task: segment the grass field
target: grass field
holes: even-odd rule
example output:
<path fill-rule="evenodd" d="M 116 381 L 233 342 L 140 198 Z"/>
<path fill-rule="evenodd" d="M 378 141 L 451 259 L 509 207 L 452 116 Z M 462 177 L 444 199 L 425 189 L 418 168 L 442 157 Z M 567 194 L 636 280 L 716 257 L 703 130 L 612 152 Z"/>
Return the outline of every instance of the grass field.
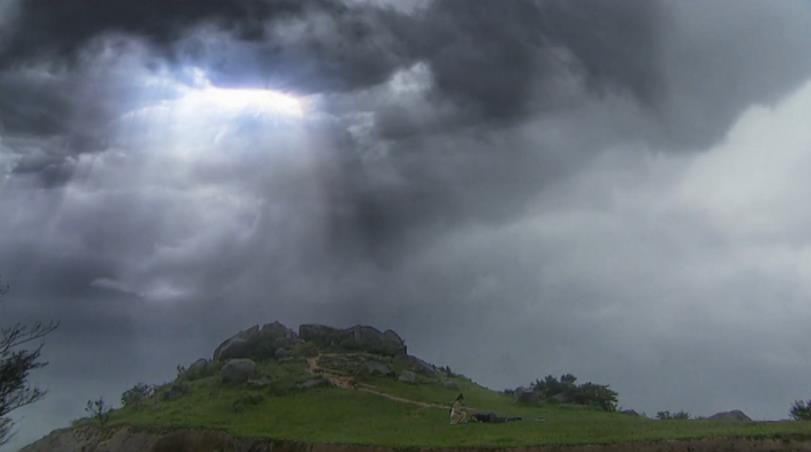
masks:
<path fill-rule="evenodd" d="M 365 379 L 366 383 L 385 393 L 412 400 L 447 405 L 460 391 L 464 393 L 468 406 L 480 410 L 524 417 L 523 421 L 507 424 L 483 424 L 449 425 L 448 410 L 394 401 L 380 396 L 359 391 L 329 387 L 295 391 L 295 382 L 307 376 L 302 362 L 294 361 L 286 364 L 264 363 L 261 370 L 274 379 L 274 387 L 261 391 L 223 385 L 216 375 L 190 382 L 191 392 L 177 400 L 165 401 L 155 396 L 138 408 L 125 408 L 113 412 L 110 422 L 112 426 L 128 425 L 149 430 L 165 430 L 181 427 L 209 428 L 223 430 L 234 435 L 323 443 L 345 443 L 404 447 L 417 446 L 487 446 L 496 447 L 550 444 L 609 443 L 654 440 L 717 437 L 811 437 L 811 422 L 730 423 L 701 420 L 679 421 L 662 421 L 571 406 L 546 406 L 536 407 L 516 405 L 510 397 L 479 386 L 463 378 L 455 378 L 461 390 L 447 389 L 438 383 L 408 384 L 384 377 Z M 262 394 L 261 402 L 236 412 L 233 407 L 235 400 L 256 394 Z"/>

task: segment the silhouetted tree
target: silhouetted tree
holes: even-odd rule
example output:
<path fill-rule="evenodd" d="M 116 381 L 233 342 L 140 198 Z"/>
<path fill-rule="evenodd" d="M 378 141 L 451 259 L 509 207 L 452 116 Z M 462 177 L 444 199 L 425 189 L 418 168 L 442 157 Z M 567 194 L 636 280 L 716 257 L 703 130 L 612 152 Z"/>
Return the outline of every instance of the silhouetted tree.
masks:
<path fill-rule="evenodd" d="M 7 415 L 12 411 L 40 400 L 46 394 L 45 390 L 31 386 L 27 381 L 31 371 L 46 366 L 48 362 L 40 361 L 42 343 L 32 349 L 22 348 L 46 336 L 55 330 L 59 324 L 38 322 L 31 325 L 25 325 L 18 323 L 0 329 L 0 445 L 6 444 L 12 435 L 13 423 Z M 0 280 L 0 298 L 8 292 L 9 287 Z"/>
<path fill-rule="evenodd" d="M 100 399 L 94 400 L 88 400 L 86 405 L 85 410 L 90 416 L 98 421 L 101 426 L 104 426 L 109 419 L 110 413 L 112 412 L 112 408 L 104 401 L 103 397 L 98 398 Z"/>
<path fill-rule="evenodd" d="M 690 416 L 688 412 L 682 411 L 672 413 L 669 411 L 658 411 L 656 417 L 657 419 L 662 420 L 688 420 Z"/>
<path fill-rule="evenodd" d="M 791 417 L 796 420 L 811 420 L 811 399 L 805 402 L 797 400 L 791 408 L 790 413 Z"/>
<path fill-rule="evenodd" d="M 138 383 L 122 394 L 121 400 L 122 406 L 129 407 L 139 408 L 154 392 L 154 387 L 143 383 Z"/>
<path fill-rule="evenodd" d="M 530 385 L 533 392 L 537 394 L 539 399 L 544 401 L 568 403 L 598 407 L 606 411 L 615 411 L 617 406 L 617 393 L 610 389 L 608 385 L 600 385 L 589 382 L 580 385 L 576 384 L 577 378 L 573 375 L 568 373 L 563 375 L 558 379 L 549 374 L 543 380 L 538 379 Z"/>

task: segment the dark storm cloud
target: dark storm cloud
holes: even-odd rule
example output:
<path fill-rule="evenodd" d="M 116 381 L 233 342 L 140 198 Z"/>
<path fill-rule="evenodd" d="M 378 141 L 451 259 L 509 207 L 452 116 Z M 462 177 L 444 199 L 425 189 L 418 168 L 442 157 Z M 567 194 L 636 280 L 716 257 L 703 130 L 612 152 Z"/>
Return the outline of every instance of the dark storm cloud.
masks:
<path fill-rule="evenodd" d="M 287 85 L 300 91 L 344 90 L 381 82 L 399 63 L 396 42 L 389 38 L 385 20 L 395 20 L 397 12 L 361 4 L 350 7 L 339 2 L 312 0 L 302 2 L 289 0 L 207 0 L 191 2 L 186 0 L 150 1 L 136 3 L 89 0 L 56 3 L 35 0 L 22 3 L 16 28 L 0 56 L 0 66 L 7 67 L 37 61 L 54 59 L 74 65 L 80 50 L 100 36 L 121 34 L 143 39 L 161 54 L 172 59 L 189 59 L 211 70 L 215 81 L 226 85 L 268 82 Z M 189 38 L 197 27 L 224 33 L 236 42 L 228 44 L 207 42 L 205 30 Z M 285 38 L 273 32 L 275 27 L 302 21 L 300 30 L 292 31 L 296 36 Z M 314 18 L 320 22 L 310 23 L 307 18 Z"/>
<path fill-rule="evenodd" d="M 222 338 L 257 321 L 320 322 L 342 326 L 361 322 L 398 330 L 416 353 L 497 387 L 521 385 L 545 373 L 572 372 L 613 386 L 633 408 L 707 411 L 752 407 L 753 415 L 777 417 L 807 366 L 790 362 L 792 356 L 807 356 L 807 342 L 781 324 L 808 317 L 799 301 L 807 294 L 802 253 L 788 252 L 782 236 L 804 244 L 808 227 L 788 171 L 768 176 L 783 161 L 802 169 L 802 153 L 780 153 L 806 135 L 756 118 L 770 118 L 782 99 L 811 76 L 809 5 L 801 2 L 515 1 L 433 1 L 402 9 L 402 2 L 252 1 L 32 1 L 0 3 L 0 271 L 15 289 L 0 308 L 10 319 L 62 319 L 63 329 L 46 350 L 53 364 L 42 373 L 60 414 L 40 430 L 81 414 L 82 401 L 103 394 L 112 400 L 135 381 L 161 382 L 171 377 L 176 363 L 208 355 Z M 313 105 L 300 119 L 229 112 L 186 104 L 177 86 L 194 84 L 192 66 L 202 69 L 215 86 L 279 88 L 310 99 Z M 743 157 L 716 147 L 731 140 L 734 149 L 754 149 Z M 775 382 L 768 393 L 758 390 L 758 378 Z M 754 148 L 769 142 L 771 162 Z M 723 387 L 737 374 L 757 376 Z M 781 309 L 767 310 L 762 299 L 781 303 Z"/>
<path fill-rule="evenodd" d="M 430 63 L 438 96 L 448 98 L 469 114 L 481 114 L 488 120 L 507 120 L 526 115 L 538 109 L 542 111 L 566 106 L 565 85 L 572 78 L 581 78 L 588 88 L 596 91 L 613 90 L 627 93 L 646 103 L 652 101 L 659 93 L 660 76 L 657 63 L 657 31 L 662 20 L 661 5 L 648 1 L 629 1 L 613 4 L 597 1 L 568 2 L 564 1 L 512 2 L 498 3 L 452 0 L 436 2 L 420 13 L 418 26 L 406 31 L 419 57 Z"/>
<path fill-rule="evenodd" d="M 158 45 L 166 45 L 180 38 L 187 27 L 203 22 L 211 22 L 234 31 L 240 36 L 248 38 L 263 35 L 263 20 L 272 15 L 298 13 L 302 10 L 301 3 L 292 1 L 276 1 L 272 2 L 244 0 L 219 1 L 215 0 L 149 0 L 138 2 L 113 2 L 98 0 L 84 0 L 56 3 L 45 0 L 27 0 L 22 2 L 16 24 L 17 31 L 9 41 L 0 57 L 4 66 L 22 63 L 34 59 L 75 57 L 77 52 L 93 38 L 104 33 L 127 33 L 145 37 Z"/>

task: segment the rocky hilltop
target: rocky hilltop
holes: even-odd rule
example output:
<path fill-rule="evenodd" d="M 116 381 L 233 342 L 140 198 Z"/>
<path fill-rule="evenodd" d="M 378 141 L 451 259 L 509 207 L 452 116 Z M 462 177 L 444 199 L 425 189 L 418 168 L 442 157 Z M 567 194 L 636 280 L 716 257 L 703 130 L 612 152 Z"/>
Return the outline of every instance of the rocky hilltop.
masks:
<path fill-rule="evenodd" d="M 584 407 L 561 407 L 566 401 L 541 402 L 533 392 L 519 389 L 508 394 L 492 391 L 445 367 L 438 367 L 409 354 L 404 340 L 395 332 L 362 325 L 342 328 L 307 323 L 294 331 L 278 321 L 245 329 L 219 343 L 210 358 L 201 358 L 186 366 L 179 366 L 176 379 L 161 385 L 138 384 L 121 395 L 122 407 L 113 411 L 108 421 L 97 417 L 80 420 L 70 428 L 57 430 L 21 450 L 25 452 L 245 451 L 384 452 L 406 449 L 418 452 L 456 452 L 511 448 L 515 452 L 686 451 L 778 451 L 811 450 L 811 432 L 796 423 L 755 423 L 738 410 L 716 414 L 706 421 L 692 421 L 681 428 L 626 413 L 584 411 Z M 448 424 L 448 407 L 461 391 L 475 411 L 506 413 L 526 420 L 501 427 Z M 623 443 L 600 432 L 620 432 Z M 584 427 L 597 424 L 609 426 L 601 430 Z"/>
<path fill-rule="evenodd" d="M 407 348 L 403 340 L 396 332 L 389 330 L 382 332 L 373 327 L 359 325 L 344 329 L 339 329 L 324 325 L 312 324 L 300 325 L 298 334 L 278 321 L 261 326 L 257 325 L 240 332 L 226 340 L 215 349 L 213 357 L 215 361 L 239 358 L 262 359 L 277 359 L 293 356 L 296 350 L 306 343 L 314 344 L 319 350 L 327 352 L 364 352 L 389 356 L 407 356 Z"/>

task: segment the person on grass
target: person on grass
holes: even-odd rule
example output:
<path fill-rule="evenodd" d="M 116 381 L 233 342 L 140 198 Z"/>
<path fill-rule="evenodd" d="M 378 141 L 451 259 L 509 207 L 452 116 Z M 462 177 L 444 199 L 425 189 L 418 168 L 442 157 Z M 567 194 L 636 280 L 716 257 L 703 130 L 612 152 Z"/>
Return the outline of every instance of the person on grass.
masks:
<path fill-rule="evenodd" d="M 459 394 L 452 404 L 449 412 L 451 425 L 476 422 L 491 423 L 503 423 L 521 420 L 521 417 L 501 417 L 492 412 L 480 413 L 472 412 L 464 406 L 464 398 L 463 394 Z"/>

